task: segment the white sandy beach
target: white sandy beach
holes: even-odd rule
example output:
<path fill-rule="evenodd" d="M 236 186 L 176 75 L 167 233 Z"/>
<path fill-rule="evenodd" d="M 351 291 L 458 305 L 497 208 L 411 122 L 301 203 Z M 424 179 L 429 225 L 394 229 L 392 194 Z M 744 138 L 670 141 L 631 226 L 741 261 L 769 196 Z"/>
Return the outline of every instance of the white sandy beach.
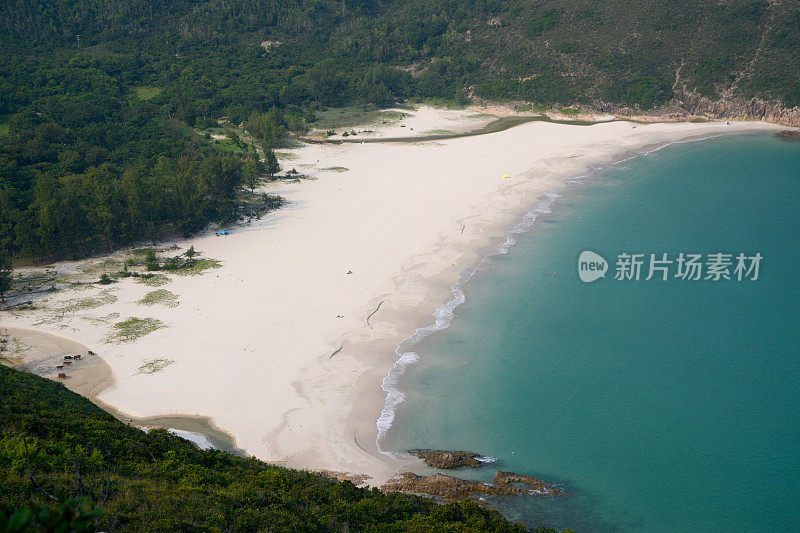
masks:
<path fill-rule="evenodd" d="M 465 109 L 451 109 L 437 108 L 422 105 L 414 109 L 396 108 L 386 109 L 381 113 L 391 117 L 395 115 L 399 118 L 387 120 L 379 120 L 377 124 L 334 129 L 335 134 L 330 136 L 325 135 L 325 130 L 312 130 L 312 135 L 322 136 L 330 140 L 348 140 L 400 138 L 441 134 L 457 134 L 479 129 L 498 119 L 497 109 L 483 109 L 476 107 Z M 342 135 L 347 130 L 348 138 Z"/>
<path fill-rule="evenodd" d="M 184 249 L 192 245 L 206 257 L 222 260 L 222 267 L 197 276 L 173 276 L 165 288 L 178 296 L 179 306 L 144 306 L 136 302 L 155 289 L 126 278 L 116 284 L 50 296 L 45 304 L 49 309 L 68 299 L 83 298 L 108 290 L 114 301 L 42 323 L 46 310 L 0 314 L 2 326 L 41 330 L 75 341 L 97 352 L 113 371 L 115 383 L 97 396 L 101 401 L 133 417 L 188 415 L 209 417 L 218 428 L 233 435 L 239 448 L 260 458 L 294 467 L 369 474 L 371 484 L 382 484 L 402 463 L 377 452 L 375 423 L 385 400 L 380 382 L 396 360 L 395 346 L 417 328 L 429 324 L 434 310 L 449 299 L 449 287 L 467 267 L 546 192 L 559 188 L 563 179 L 583 172 L 590 163 L 608 162 L 623 152 L 682 139 L 751 130 L 776 130 L 780 127 L 761 123 L 680 123 L 637 125 L 620 121 L 578 127 L 536 121 L 493 134 L 418 143 L 318 144 L 287 150 L 296 157 L 283 163 L 317 179 L 267 184 L 265 191 L 285 197 L 291 204 L 223 238 L 212 233 L 175 244 Z M 106 342 L 113 322 L 134 316 L 156 318 L 168 325 L 128 343 Z M 426 114 L 422 131 L 458 129 L 449 113 L 439 124 Z M 169 363 L 158 372 L 141 372 L 143 365 L 159 358 Z M 461 117 L 468 125 L 477 119 Z M 382 301 L 379 311 L 366 320 Z"/>

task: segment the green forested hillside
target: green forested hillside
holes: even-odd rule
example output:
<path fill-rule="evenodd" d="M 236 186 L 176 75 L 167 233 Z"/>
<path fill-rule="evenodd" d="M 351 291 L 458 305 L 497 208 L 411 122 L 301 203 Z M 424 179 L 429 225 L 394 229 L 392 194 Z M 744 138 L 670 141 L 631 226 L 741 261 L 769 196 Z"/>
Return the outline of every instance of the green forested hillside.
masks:
<path fill-rule="evenodd" d="M 415 97 L 467 101 L 468 97 L 526 101 L 544 105 L 631 106 L 646 110 L 693 92 L 713 100 L 756 97 L 790 107 L 800 104 L 800 3 L 762 0 L 426 0 L 178 0 L 163 2 L 136 0 L 6 0 L 0 8 L 0 246 L 16 255 L 57 257 L 93 253 L 141 238 L 193 232 L 210 220 L 230 217 L 233 197 L 243 181 L 242 162 L 253 155 L 227 152 L 197 134 L 225 116 L 232 124 L 269 125 L 253 132 L 270 145 L 286 130 L 302 130 L 314 121 L 314 109 L 357 103 L 385 105 L 402 98 Z"/>
<path fill-rule="evenodd" d="M 192 444 L 161 429 L 147 433 L 125 425 L 59 383 L 0 366 L 0 531 L 293 531 L 499 531 L 525 531 L 522 527 L 509 524 L 497 513 L 467 501 L 440 506 L 427 499 L 358 488 L 351 483 L 333 481 L 311 473 L 290 470 L 216 451 L 202 451 Z"/>
<path fill-rule="evenodd" d="M 341 104 L 360 99 L 382 103 L 394 97 L 411 95 L 456 97 L 474 86 L 477 94 L 491 98 L 521 98 L 532 101 L 569 103 L 594 99 L 650 106 L 671 97 L 677 68 L 689 87 L 711 97 L 737 95 L 779 99 L 789 106 L 800 105 L 800 4 L 759 0 L 450 0 L 435 3 L 422 0 L 204 0 L 148 1 L 92 0 L 37 2 L 10 0 L 0 6 L 2 38 L 6 53 L 54 57 L 54 51 L 69 50 L 69 58 L 82 53 L 96 59 L 92 67 L 128 86 L 138 83 L 159 86 L 177 81 L 193 112 L 201 114 L 242 105 L 246 114 L 260 105 L 263 112 L 271 105 Z M 266 52 L 259 44 L 265 40 L 284 42 Z M 413 77 L 397 70 L 419 61 Z"/>

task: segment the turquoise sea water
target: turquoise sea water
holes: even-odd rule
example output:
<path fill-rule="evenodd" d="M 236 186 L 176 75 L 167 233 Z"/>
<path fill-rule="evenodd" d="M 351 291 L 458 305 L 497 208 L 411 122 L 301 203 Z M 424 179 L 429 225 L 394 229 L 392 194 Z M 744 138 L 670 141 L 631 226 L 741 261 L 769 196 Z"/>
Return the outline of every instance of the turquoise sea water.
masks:
<path fill-rule="evenodd" d="M 800 145 L 762 134 L 719 138 L 671 146 L 605 170 L 561 192 L 550 213 L 539 217 L 507 255 L 488 257 L 462 289 L 466 297 L 450 327 L 405 348 L 419 354 L 419 362 L 408 366 L 397 385 L 407 395 L 382 443 L 386 449 L 437 448 L 477 451 L 498 458 L 497 468 L 530 474 L 564 486 L 572 495 L 554 499 L 512 498 L 493 501 L 513 520 L 583 531 L 799 531 L 800 527 L 800 203 Z M 617 255 L 624 252 L 649 254 L 724 253 L 762 254 L 758 281 L 645 280 L 647 261 L 640 281 L 618 281 L 613 278 Z M 593 250 L 610 261 L 607 277 L 589 284 L 579 281 L 576 263 L 582 250 Z M 491 465 L 483 471 L 458 474 L 489 478 L 495 471 Z"/>

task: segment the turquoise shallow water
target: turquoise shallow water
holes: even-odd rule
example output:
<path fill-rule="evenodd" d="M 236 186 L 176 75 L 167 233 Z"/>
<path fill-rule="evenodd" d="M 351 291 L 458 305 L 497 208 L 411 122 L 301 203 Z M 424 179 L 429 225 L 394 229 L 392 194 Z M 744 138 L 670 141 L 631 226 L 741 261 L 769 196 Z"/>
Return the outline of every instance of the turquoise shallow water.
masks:
<path fill-rule="evenodd" d="M 588 531 L 661 531 L 800 530 L 800 322 L 797 315 L 800 304 L 800 145 L 765 135 L 747 135 L 675 145 L 606 170 L 567 190 L 506 255 L 489 257 L 463 288 L 466 297 L 451 326 L 410 347 L 421 357 L 398 381 L 406 398 L 382 444 L 389 449 L 432 448 L 473 450 L 499 458 L 498 468 L 530 474 L 563 485 L 572 496 L 552 499 L 516 498 L 493 501 L 507 516 L 529 523 Z M 763 255 L 758 281 L 613 280 L 616 257 L 622 252 L 651 254 L 739 252 Z M 578 279 L 577 260 L 582 250 L 593 250 L 611 262 L 607 277 L 587 285 Z M 491 477 L 493 469 L 467 475 Z"/>

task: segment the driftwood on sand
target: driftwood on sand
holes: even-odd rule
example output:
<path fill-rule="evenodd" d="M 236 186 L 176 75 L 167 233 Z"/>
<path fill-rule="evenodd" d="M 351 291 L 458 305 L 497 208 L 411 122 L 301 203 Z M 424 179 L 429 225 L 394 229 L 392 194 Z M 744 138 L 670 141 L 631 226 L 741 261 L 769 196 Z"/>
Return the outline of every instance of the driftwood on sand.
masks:
<path fill-rule="evenodd" d="M 370 329 L 374 329 L 373 328 L 369 321 L 372 316 L 377 313 L 381 306 L 385 301 L 386 300 L 382 300 L 378 305 L 375 310 L 367 316 L 366 323 L 370 328 Z"/>

